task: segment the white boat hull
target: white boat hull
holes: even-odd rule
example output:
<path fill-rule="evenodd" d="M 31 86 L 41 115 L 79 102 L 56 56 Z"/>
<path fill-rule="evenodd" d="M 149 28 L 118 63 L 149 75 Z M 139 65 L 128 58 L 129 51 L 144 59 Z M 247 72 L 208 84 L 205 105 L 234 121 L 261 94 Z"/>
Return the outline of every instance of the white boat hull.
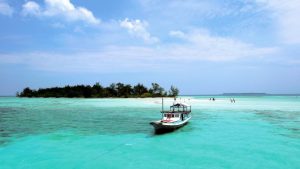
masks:
<path fill-rule="evenodd" d="M 156 132 L 165 131 L 171 131 L 179 128 L 187 124 L 191 117 L 191 116 L 186 119 L 182 121 L 178 120 L 180 121 L 170 122 L 162 122 L 161 120 L 155 121 L 150 123 L 155 129 Z"/>

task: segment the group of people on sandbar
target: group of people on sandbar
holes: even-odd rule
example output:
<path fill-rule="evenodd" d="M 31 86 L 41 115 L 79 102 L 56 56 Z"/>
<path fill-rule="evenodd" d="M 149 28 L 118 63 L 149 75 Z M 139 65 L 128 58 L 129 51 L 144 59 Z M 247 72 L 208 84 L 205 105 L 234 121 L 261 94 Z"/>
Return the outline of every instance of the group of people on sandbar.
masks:
<path fill-rule="evenodd" d="M 217 99 L 213 98 L 208 99 L 211 101 L 215 101 Z"/>
<path fill-rule="evenodd" d="M 237 102 L 236 101 L 234 98 L 230 98 L 230 102 L 233 103 Z M 216 99 L 214 98 L 209 98 L 209 101 L 216 101 Z"/>
<path fill-rule="evenodd" d="M 231 103 L 235 103 L 235 99 L 234 98 L 230 98 Z"/>

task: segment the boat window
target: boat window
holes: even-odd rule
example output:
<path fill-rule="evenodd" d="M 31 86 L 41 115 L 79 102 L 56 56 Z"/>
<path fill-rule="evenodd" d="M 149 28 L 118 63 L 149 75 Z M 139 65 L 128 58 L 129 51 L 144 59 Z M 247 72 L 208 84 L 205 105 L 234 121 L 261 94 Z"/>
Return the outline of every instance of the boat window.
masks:
<path fill-rule="evenodd" d="M 164 113 L 164 117 L 167 117 L 166 113 L 165 115 Z"/>
<path fill-rule="evenodd" d="M 179 117 L 179 114 L 176 114 L 175 117 Z"/>
<path fill-rule="evenodd" d="M 172 117 L 174 117 L 174 114 L 172 114 Z"/>

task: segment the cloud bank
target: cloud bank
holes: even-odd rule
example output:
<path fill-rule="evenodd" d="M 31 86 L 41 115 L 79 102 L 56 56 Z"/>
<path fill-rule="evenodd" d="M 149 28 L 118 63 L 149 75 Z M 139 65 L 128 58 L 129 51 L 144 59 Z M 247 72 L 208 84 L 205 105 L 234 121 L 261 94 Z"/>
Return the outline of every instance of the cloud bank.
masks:
<path fill-rule="evenodd" d="M 42 7 L 37 3 L 33 1 L 29 1 L 24 4 L 23 6 L 23 10 L 22 12 L 24 16 L 33 16 L 42 18 L 53 17 L 62 18 L 69 22 L 82 21 L 91 24 L 99 24 L 100 20 L 94 16 L 92 12 L 84 7 L 76 6 L 69 1 L 71 0 L 45 0 L 45 5 L 46 6 Z"/>
<path fill-rule="evenodd" d="M 202 29 L 200 25 L 186 24 L 177 24 L 180 26 L 169 25 L 161 32 L 155 33 L 161 35 L 160 38 L 154 36 L 149 30 L 150 23 L 142 19 L 127 19 L 115 21 L 114 24 L 104 23 L 102 25 L 107 24 L 109 31 L 100 33 L 90 32 L 84 33 L 76 39 L 76 36 L 70 35 L 71 42 L 69 46 L 67 40 L 61 43 L 66 48 L 65 52 L 59 52 L 39 51 L 39 49 L 34 49 L 27 53 L 22 53 L 0 54 L 0 63 L 12 63 L 28 65 L 32 68 L 40 70 L 59 71 L 100 71 L 105 70 L 109 71 L 138 70 L 136 67 L 151 70 L 155 67 L 162 67 L 181 64 L 182 61 L 192 63 L 195 61 L 226 62 L 242 60 L 260 60 L 278 54 L 279 48 L 271 46 L 271 47 L 243 41 L 236 36 L 222 35 L 222 36 L 215 31 L 214 26 L 206 25 L 207 29 Z M 239 15 L 235 13 L 246 13 L 253 10 L 258 5 L 263 8 L 262 12 L 271 11 L 278 22 L 282 35 L 287 43 L 296 43 L 300 42 L 300 34 L 296 29 L 299 21 L 295 19 L 299 12 L 297 10 L 298 1 L 292 0 L 290 4 L 278 1 L 258 0 L 251 2 L 250 6 L 245 6 L 245 2 L 238 7 L 232 9 L 225 5 L 224 7 L 208 0 L 200 1 L 193 0 L 186 2 L 180 0 L 168 1 L 163 2 L 163 6 L 159 6 L 157 0 L 152 1 L 144 0 L 145 8 L 151 12 L 162 9 L 166 6 L 173 10 L 164 10 L 164 15 L 168 16 L 175 13 L 182 7 L 188 13 L 188 19 L 199 21 L 194 18 L 213 18 L 226 16 Z M 82 21 L 91 24 L 99 24 L 100 20 L 95 17 L 92 12 L 83 7 L 76 6 L 69 0 L 44 0 L 44 6 L 34 1 L 27 1 L 23 6 L 22 14 L 29 17 L 48 18 L 62 18 L 68 22 Z M 122 32 L 121 28 L 125 29 L 130 35 L 143 40 L 146 44 L 136 42 L 128 37 L 127 33 Z M 67 48 L 81 49 L 80 52 L 67 53 Z M 63 24 L 57 22 L 51 26 L 57 28 L 64 28 Z M 180 13 L 171 17 L 178 20 L 181 14 L 185 19 L 186 14 Z M 113 65 L 117 65 L 125 69 L 112 70 Z M 152 19 L 151 26 L 159 27 L 160 25 Z M 86 45 L 88 49 L 82 46 L 85 37 L 89 45 Z M 106 42 L 99 43 L 98 38 Z M 206 7 L 210 7 L 203 11 L 199 10 Z M 118 44 L 118 40 L 124 42 Z M 164 22 L 169 21 L 164 18 Z M 108 38 L 105 39 L 104 33 Z M 230 3 L 227 0 L 225 4 Z M 97 36 L 95 40 L 93 35 Z M 61 35 L 59 38 L 64 39 Z M 100 31 L 100 28 L 95 31 Z"/>
<path fill-rule="evenodd" d="M 233 38 L 227 37 L 213 36 L 208 30 L 204 29 L 196 29 L 186 33 L 179 31 L 170 31 L 169 35 L 183 40 L 185 43 L 178 44 L 174 44 L 170 47 L 172 55 L 177 55 L 177 58 L 181 56 L 185 59 L 201 59 L 213 61 L 226 61 L 239 59 L 244 58 L 248 59 L 253 58 L 258 58 L 268 56 L 273 53 L 274 53 L 278 50 L 273 47 L 257 47 L 252 44 L 243 42 L 239 40 Z"/>
<path fill-rule="evenodd" d="M 136 46 L 106 46 L 97 51 L 93 51 L 69 53 L 59 53 L 35 52 L 23 54 L 0 54 L 0 63 L 20 64 L 28 66 L 33 69 L 48 71 L 71 72 L 120 72 L 153 71 L 165 70 L 171 67 L 176 67 L 181 65 L 184 63 L 189 65 L 191 63 L 203 61 L 216 62 L 224 62 L 242 60 L 251 60 L 260 59 L 271 56 L 273 54 L 278 50 L 276 48 L 260 47 L 233 39 L 224 37 L 212 36 L 208 30 L 202 29 L 188 32 L 176 31 L 169 32 L 171 37 L 181 40 L 181 42 L 175 43 L 161 44 L 159 48 L 151 46 L 146 47 Z M 114 69 L 117 64 L 118 69 Z"/>
<path fill-rule="evenodd" d="M 299 20 L 300 12 L 300 1 L 298 0 L 291 0 L 287 1 L 277 0 L 256 0 L 257 4 L 262 7 L 266 10 L 271 12 L 272 13 L 271 17 L 274 18 L 278 26 L 279 35 L 282 37 L 284 43 L 291 44 L 300 44 L 300 33 L 299 29 L 300 25 L 300 18 Z"/>

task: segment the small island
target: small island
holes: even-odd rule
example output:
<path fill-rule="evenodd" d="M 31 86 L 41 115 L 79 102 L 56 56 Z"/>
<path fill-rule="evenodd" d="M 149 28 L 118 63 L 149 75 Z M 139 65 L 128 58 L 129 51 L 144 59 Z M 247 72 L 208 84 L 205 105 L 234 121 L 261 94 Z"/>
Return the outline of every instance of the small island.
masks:
<path fill-rule="evenodd" d="M 17 97 L 42 97 L 46 98 L 50 97 L 61 98 L 136 98 L 157 97 L 173 97 L 178 96 L 179 92 L 178 88 L 171 86 L 169 91 L 165 91 L 165 89 L 156 83 L 152 83 L 149 89 L 145 86 L 139 83 L 133 86 L 129 84 L 117 83 L 113 83 L 106 87 L 102 86 L 98 82 L 92 86 L 90 85 L 80 85 L 60 87 L 45 88 L 41 88 L 37 90 L 29 89 L 31 88 L 27 87 L 20 93 L 17 93 Z"/>

